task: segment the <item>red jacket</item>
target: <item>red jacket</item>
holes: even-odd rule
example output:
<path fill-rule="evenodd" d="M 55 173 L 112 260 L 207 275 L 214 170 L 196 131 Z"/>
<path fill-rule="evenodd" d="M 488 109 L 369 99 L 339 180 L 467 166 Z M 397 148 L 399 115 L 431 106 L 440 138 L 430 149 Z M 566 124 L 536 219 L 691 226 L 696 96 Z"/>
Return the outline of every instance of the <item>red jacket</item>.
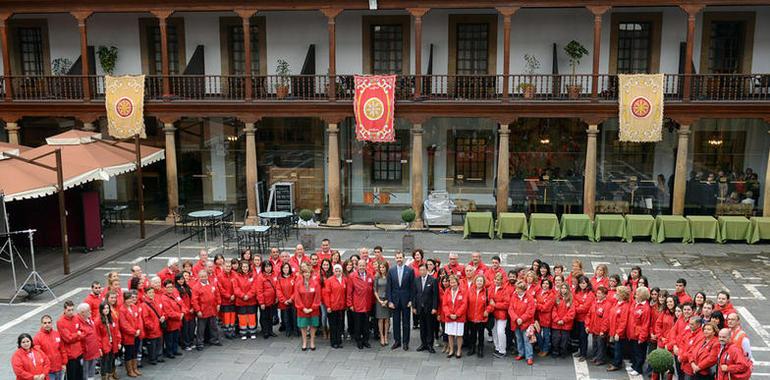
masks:
<path fill-rule="evenodd" d="M 554 307 L 552 311 L 552 329 L 569 331 L 572 330 L 575 315 L 575 311 L 574 302 L 567 305 L 567 303 L 562 300 L 561 302 L 555 303 Z M 557 323 L 562 320 L 563 324 L 561 326 Z"/>
<path fill-rule="evenodd" d="M 751 378 L 752 368 L 752 364 L 743 353 L 741 348 L 737 347 L 733 344 L 728 342 L 726 346 L 722 348 L 718 355 L 716 380 L 747 380 Z M 727 371 L 722 371 L 722 365 L 727 365 Z"/>
<path fill-rule="evenodd" d="M 296 255 L 292 255 L 289 261 L 293 273 L 299 273 L 301 263 L 303 262 L 310 263 L 310 259 L 309 256 L 303 255 L 299 260 Z"/>
<path fill-rule="evenodd" d="M 512 321 L 510 321 L 511 330 L 525 330 L 534 323 L 534 319 L 536 308 L 536 300 L 527 292 L 520 296 L 515 289 L 511 294 L 508 312 Z M 522 320 L 521 324 L 517 323 L 518 318 Z"/>
<path fill-rule="evenodd" d="M 294 290 L 294 286 L 296 281 L 296 277 L 292 275 L 288 277 L 284 277 L 280 275 L 278 277 L 277 290 L 277 294 L 279 303 L 278 305 L 280 310 L 285 310 L 289 307 L 294 307 L 291 305 L 286 305 L 286 300 L 293 300 Z"/>
<path fill-rule="evenodd" d="M 324 282 L 322 298 L 324 303 L 329 311 L 338 311 L 346 309 L 348 280 L 344 275 L 338 280 L 335 275 L 326 279 Z"/>
<path fill-rule="evenodd" d="M 603 286 L 609 290 L 609 279 L 606 275 L 600 279 L 595 276 L 593 276 L 590 280 L 591 286 L 592 284 L 592 288 L 595 292 L 600 286 Z"/>
<path fill-rule="evenodd" d="M 136 334 L 136 330 L 142 330 L 140 309 L 137 304 L 130 307 L 125 305 L 120 309 L 119 316 L 119 324 L 121 335 L 122 344 L 125 346 L 135 344 Z"/>
<path fill-rule="evenodd" d="M 86 320 L 79 316 L 81 330 L 83 335 L 83 339 L 81 343 L 83 348 L 83 360 L 93 360 L 99 358 L 101 355 L 99 351 L 100 349 L 100 340 L 96 328 L 96 323 L 90 319 Z"/>
<path fill-rule="evenodd" d="M 553 326 L 552 320 L 552 314 L 553 308 L 555 304 L 556 293 L 552 290 L 544 291 L 541 289 L 537 296 L 536 300 L 537 304 L 536 315 L 536 319 L 539 323 L 541 327 L 550 328 Z"/>
<path fill-rule="evenodd" d="M 501 273 L 503 277 L 502 277 L 504 286 L 507 282 L 507 279 L 505 271 L 502 267 L 498 267 L 496 271 L 492 266 L 488 266 L 484 272 L 484 277 L 486 278 L 486 282 L 487 286 L 491 288 L 495 286 L 495 278 L 497 273 Z"/>
<path fill-rule="evenodd" d="M 624 339 L 626 337 L 626 333 L 628 322 L 628 317 L 630 305 L 629 301 L 618 301 L 612 306 L 609 324 L 609 334 L 613 337 L 617 335 L 620 339 Z"/>
<path fill-rule="evenodd" d="M 192 300 L 193 309 L 196 313 L 200 312 L 202 318 L 216 317 L 217 313 L 217 309 L 220 304 L 220 296 L 217 287 L 210 282 L 204 286 L 202 283 L 198 282 L 192 290 L 193 295 Z"/>
<path fill-rule="evenodd" d="M 83 337 L 81 329 L 79 316 L 75 315 L 70 318 L 68 318 L 63 315 L 58 320 L 56 325 L 64 345 L 68 359 L 74 359 L 80 357 L 83 353 L 82 341 Z"/>
<path fill-rule="evenodd" d="M 459 287 L 453 301 L 452 296 L 452 291 L 451 287 L 446 289 L 442 299 L 442 312 L 444 316 L 444 320 L 447 322 L 466 322 L 466 313 L 468 300 L 463 289 Z M 456 319 L 451 319 L 449 315 L 456 315 Z"/>
<path fill-rule="evenodd" d="M 714 306 L 714 310 L 716 311 L 720 311 L 723 315 L 726 320 L 729 315 L 730 314 L 734 313 L 738 314 L 732 303 L 728 301 L 725 305 L 724 307 L 720 307 L 720 305 L 716 304 Z"/>
<path fill-rule="evenodd" d="M 236 274 L 233 279 L 233 290 L 235 297 L 235 306 L 252 306 L 257 305 L 258 300 L 257 295 L 257 281 L 258 275 L 252 272 L 253 273 Z M 244 300 L 244 296 L 248 296 L 248 299 Z"/>
<path fill-rule="evenodd" d="M 626 334 L 628 339 L 640 342 L 645 342 L 649 339 L 650 315 L 650 307 L 648 303 L 641 303 L 635 302 L 629 309 L 629 314 Z"/>
<path fill-rule="evenodd" d="M 111 322 L 106 324 L 101 322 L 101 320 L 96 323 L 96 330 L 99 340 L 100 347 L 103 353 L 118 353 L 120 348 L 121 340 L 121 336 L 118 321 L 114 320 Z"/>
<path fill-rule="evenodd" d="M 89 305 L 91 310 L 91 317 L 93 320 L 97 320 L 99 316 L 99 308 L 103 300 L 101 295 L 94 295 L 93 293 L 89 293 L 83 301 L 85 303 Z"/>
<path fill-rule="evenodd" d="M 654 323 L 653 331 L 657 338 L 657 348 L 666 348 L 668 344 L 669 337 L 669 333 L 673 327 L 675 320 L 675 316 L 664 310 L 663 312 L 658 313 L 657 319 Z"/>
<path fill-rule="evenodd" d="M 193 270 L 192 276 L 197 279 L 199 275 L 200 271 L 204 270 L 206 269 L 207 261 L 201 260 L 200 259 L 193 265 L 192 272 Z"/>
<path fill-rule="evenodd" d="M 678 345 L 681 335 L 685 333 L 688 329 L 688 323 L 685 317 L 683 316 L 677 319 L 669 331 L 665 339 L 665 348 L 673 353 L 674 346 Z"/>
<path fill-rule="evenodd" d="M 166 318 L 167 328 L 167 332 L 173 332 L 181 329 L 183 319 L 185 314 L 183 310 L 184 305 L 181 297 L 177 294 L 171 294 L 165 293 L 159 297 Z"/>
<path fill-rule="evenodd" d="M 275 305 L 278 301 L 276 285 L 276 279 L 273 274 L 267 275 L 261 272 L 256 279 L 256 290 L 257 300 L 259 304 L 268 307 Z"/>
<path fill-rule="evenodd" d="M 233 305 L 234 300 L 231 300 L 231 296 L 234 296 L 234 280 L 237 274 L 231 270 L 228 274 L 223 271 L 217 276 L 217 285 L 220 295 L 221 301 L 221 305 Z"/>
<path fill-rule="evenodd" d="M 677 293 L 673 294 L 678 298 L 678 305 L 682 305 L 686 303 L 690 303 L 693 301 L 692 297 L 688 294 L 686 292 Z M 726 319 L 727 315 L 725 315 Z"/>
<path fill-rule="evenodd" d="M 707 340 L 703 337 L 697 344 L 692 347 L 693 353 L 691 357 L 691 363 L 695 363 L 700 369 L 699 374 L 708 376 L 710 367 L 716 364 L 720 348 L 720 344 L 716 336 L 713 336 Z"/>
<path fill-rule="evenodd" d="M 151 339 L 160 338 L 163 333 L 160 326 L 160 317 L 164 317 L 164 311 L 162 307 L 162 303 L 158 301 L 158 295 L 152 300 L 146 298 L 143 300 L 142 315 L 144 338 Z"/>
<path fill-rule="evenodd" d="M 297 279 L 295 282 L 293 298 L 298 317 L 316 317 L 320 316 L 320 312 L 321 296 L 322 290 L 319 282 L 311 278 L 306 288 L 303 279 Z M 305 313 L 303 309 L 307 309 L 312 309 L 311 313 Z"/>
<path fill-rule="evenodd" d="M 606 297 L 603 301 L 595 300 L 592 305 L 587 316 L 586 325 L 590 333 L 598 335 L 603 333 L 605 336 L 609 334 L 610 326 L 610 318 L 612 314 L 612 301 Z"/>
<path fill-rule="evenodd" d="M 465 267 L 462 263 L 461 265 L 459 262 L 453 266 L 449 263 L 444 266 L 444 268 L 446 271 L 448 275 L 453 275 L 457 276 L 458 279 L 463 279 L 465 276 Z"/>
<path fill-rule="evenodd" d="M 156 274 L 161 280 L 161 284 L 165 283 L 166 279 L 167 280 L 175 281 L 175 277 L 178 272 L 179 271 L 176 272 L 172 271 L 169 267 L 165 267 L 160 271 Z"/>
<path fill-rule="evenodd" d="M 56 330 L 52 329 L 48 332 L 41 328 L 39 332 L 35 336 L 33 339 L 34 346 L 39 349 L 47 356 L 50 361 L 50 365 L 52 372 L 59 372 L 68 360 L 66 352 L 63 343 L 59 334 Z"/>
<path fill-rule="evenodd" d="M 467 321 L 477 323 L 486 322 L 489 316 L 484 316 L 485 311 L 488 313 L 493 310 L 489 307 L 488 296 L 488 292 L 486 286 L 480 290 L 478 290 L 475 285 L 467 294 L 468 301 L 467 312 Z"/>
<path fill-rule="evenodd" d="M 573 295 L 573 300 L 575 307 L 575 320 L 579 322 L 586 322 L 587 316 L 591 308 L 594 304 L 595 297 L 593 292 L 589 291 L 576 291 Z"/>
<path fill-rule="evenodd" d="M 511 294 L 511 288 L 505 284 L 498 288 L 493 284 L 489 289 L 488 297 L 490 301 L 494 301 L 494 305 L 490 305 L 493 316 L 496 320 L 508 320 L 508 310 Z"/>
<path fill-rule="evenodd" d="M 678 344 L 677 345 L 679 349 L 679 358 L 681 365 L 682 371 L 686 374 L 690 376 L 694 375 L 691 365 L 695 357 L 695 347 L 703 341 L 702 329 L 698 329 L 693 332 L 688 327 L 686 334 L 682 335 Z"/>
<path fill-rule="evenodd" d="M 47 379 L 51 368 L 50 366 L 50 362 L 46 355 L 36 347 L 34 347 L 28 352 L 22 348 L 18 348 L 12 357 L 11 362 L 13 370 L 17 380 L 33 380 L 35 375 L 46 375 Z"/>
<path fill-rule="evenodd" d="M 347 307 L 352 307 L 354 312 L 362 313 L 367 312 L 367 313 L 372 309 L 374 300 L 373 285 L 374 277 L 372 276 L 366 275 L 365 280 L 361 278 L 357 272 L 353 272 L 348 277 L 348 285 L 346 291 L 346 303 Z"/>

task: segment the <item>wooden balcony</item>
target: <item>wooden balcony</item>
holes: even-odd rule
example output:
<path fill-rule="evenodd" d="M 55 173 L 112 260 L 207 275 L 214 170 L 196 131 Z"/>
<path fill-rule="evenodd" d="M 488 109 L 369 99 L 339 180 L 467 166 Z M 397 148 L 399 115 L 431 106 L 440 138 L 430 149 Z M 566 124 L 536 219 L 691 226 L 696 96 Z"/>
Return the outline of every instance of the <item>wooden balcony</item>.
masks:
<path fill-rule="evenodd" d="M 616 102 L 618 98 L 618 80 L 616 75 L 601 74 L 595 78 L 590 74 L 566 75 L 537 75 L 514 74 L 507 77 L 500 75 L 424 75 L 419 78 L 421 82 L 419 95 L 416 89 L 417 77 L 413 75 L 402 75 L 397 78 L 395 95 L 398 102 L 476 103 L 535 102 Z M 297 75 L 286 77 L 273 75 L 253 76 L 249 82 L 245 76 L 210 75 L 192 76 L 169 76 L 169 94 L 163 94 L 163 77 L 148 75 L 145 80 L 145 97 L 148 102 L 315 102 L 329 101 L 350 102 L 354 95 L 353 75 L 336 75 L 333 94 L 328 75 Z M 666 74 L 664 84 L 666 102 L 770 102 L 770 74 L 698 74 L 689 76 L 689 91 L 685 91 L 686 77 L 681 74 Z M 89 76 L 85 82 L 83 76 L 14 76 L 0 78 L 0 94 L 5 102 L 96 102 L 104 99 L 104 76 Z M 84 99 L 83 84 L 88 82 L 90 99 Z M 591 88 L 594 81 L 597 85 L 596 92 Z M 251 99 L 247 99 L 249 83 Z"/>

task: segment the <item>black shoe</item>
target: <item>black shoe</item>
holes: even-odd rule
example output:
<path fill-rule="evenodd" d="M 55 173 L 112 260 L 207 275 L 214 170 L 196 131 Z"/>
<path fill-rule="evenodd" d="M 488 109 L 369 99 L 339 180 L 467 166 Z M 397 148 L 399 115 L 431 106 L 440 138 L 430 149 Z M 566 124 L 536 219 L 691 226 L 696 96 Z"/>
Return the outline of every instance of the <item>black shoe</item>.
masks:
<path fill-rule="evenodd" d="M 410 350 L 409 349 L 409 345 L 408 344 L 404 344 L 403 346 L 403 350 L 406 351 Z"/>
<path fill-rule="evenodd" d="M 483 348 L 479 348 L 477 354 L 477 355 L 479 358 L 483 358 L 484 357 Z"/>
<path fill-rule="evenodd" d="M 204 348 L 201 346 L 199 346 L 195 349 L 197 349 L 197 351 L 203 351 Z"/>
<path fill-rule="evenodd" d="M 182 356 L 184 355 L 180 352 L 177 352 L 173 354 L 176 358 L 178 356 Z"/>
<path fill-rule="evenodd" d="M 165 360 L 162 358 L 160 358 L 156 361 L 159 363 L 165 363 Z"/>
<path fill-rule="evenodd" d="M 367 348 L 371 348 L 371 346 L 368 342 L 364 342 L 362 343 L 363 347 Z"/>
<path fill-rule="evenodd" d="M 263 335 L 263 337 L 265 340 L 269 338 L 271 336 L 269 335 Z"/>
<path fill-rule="evenodd" d="M 435 349 L 431 346 L 429 348 L 428 346 L 428 351 L 430 354 L 434 354 L 436 353 Z"/>
<path fill-rule="evenodd" d="M 149 364 L 152 365 L 157 365 L 157 362 L 155 361 L 149 361 Z"/>
<path fill-rule="evenodd" d="M 426 347 L 424 345 L 420 345 L 416 350 L 417 352 L 421 352 L 426 350 Z"/>
<path fill-rule="evenodd" d="M 401 343 L 399 342 L 395 342 L 391 347 L 392 350 L 394 350 L 400 347 L 401 347 Z"/>
<path fill-rule="evenodd" d="M 280 332 L 284 332 L 286 330 L 285 325 L 284 327 L 283 325 L 279 327 L 278 331 Z"/>
<path fill-rule="evenodd" d="M 467 353 L 466 355 L 471 356 L 475 355 L 476 353 L 476 348 L 474 347 L 472 347 Z"/>
<path fill-rule="evenodd" d="M 222 343 L 220 342 L 215 342 L 217 343 L 213 343 L 210 345 L 217 346 L 222 346 Z"/>
<path fill-rule="evenodd" d="M 277 337 L 277 336 L 274 332 L 270 332 L 269 335 L 271 337 Z"/>
<path fill-rule="evenodd" d="M 173 354 L 171 355 L 165 355 L 166 358 L 170 359 L 174 359 L 176 358 Z"/>
<path fill-rule="evenodd" d="M 358 343 L 357 346 L 358 349 L 361 350 L 365 347 L 363 345 L 362 343 Z"/>

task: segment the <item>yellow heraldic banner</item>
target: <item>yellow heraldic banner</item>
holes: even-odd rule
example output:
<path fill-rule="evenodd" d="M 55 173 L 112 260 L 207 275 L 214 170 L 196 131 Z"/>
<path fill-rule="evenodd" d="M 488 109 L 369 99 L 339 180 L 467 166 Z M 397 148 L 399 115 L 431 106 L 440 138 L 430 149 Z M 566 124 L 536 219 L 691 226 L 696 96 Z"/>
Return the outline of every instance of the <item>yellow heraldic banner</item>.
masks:
<path fill-rule="evenodd" d="M 623 75 L 619 76 L 619 140 L 626 142 L 654 142 L 661 141 L 662 137 L 664 94 L 664 74 L 645 74 Z"/>
<path fill-rule="evenodd" d="M 146 138 L 144 122 L 143 108 L 144 104 L 144 91 L 145 75 L 139 75 L 137 76 L 123 76 L 117 77 L 109 76 L 105 76 L 105 100 L 108 122 L 109 133 L 112 137 L 120 139 L 129 138 L 139 134 L 141 138 Z"/>

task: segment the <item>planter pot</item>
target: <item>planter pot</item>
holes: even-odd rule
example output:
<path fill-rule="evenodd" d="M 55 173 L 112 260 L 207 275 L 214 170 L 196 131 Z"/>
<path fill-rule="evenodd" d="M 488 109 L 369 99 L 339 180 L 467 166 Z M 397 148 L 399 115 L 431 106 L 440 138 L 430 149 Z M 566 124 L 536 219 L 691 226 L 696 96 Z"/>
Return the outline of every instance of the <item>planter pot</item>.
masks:
<path fill-rule="evenodd" d="M 307 232 L 303 232 L 300 236 L 300 241 L 304 248 L 312 252 L 315 250 L 314 240 L 315 236 L 315 235 Z"/>
<path fill-rule="evenodd" d="M 533 99 L 535 94 L 535 87 L 531 85 L 527 85 L 522 88 L 523 93 L 523 97 L 526 99 Z"/>
<path fill-rule="evenodd" d="M 567 87 L 568 95 L 569 99 L 579 99 L 582 91 L 582 86 L 578 85 L 568 85 Z"/>
<path fill-rule="evenodd" d="M 410 253 L 414 250 L 415 246 L 415 240 L 414 235 L 408 234 L 407 234 L 402 237 L 402 250 L 405 254 Z"/>
<path fill-rule="evenodd" d="M 284 99 L 288 96 L 289 88 L 288 86 L 278 86 L 276 89 L 276 95 L 278 99 Z"/>

